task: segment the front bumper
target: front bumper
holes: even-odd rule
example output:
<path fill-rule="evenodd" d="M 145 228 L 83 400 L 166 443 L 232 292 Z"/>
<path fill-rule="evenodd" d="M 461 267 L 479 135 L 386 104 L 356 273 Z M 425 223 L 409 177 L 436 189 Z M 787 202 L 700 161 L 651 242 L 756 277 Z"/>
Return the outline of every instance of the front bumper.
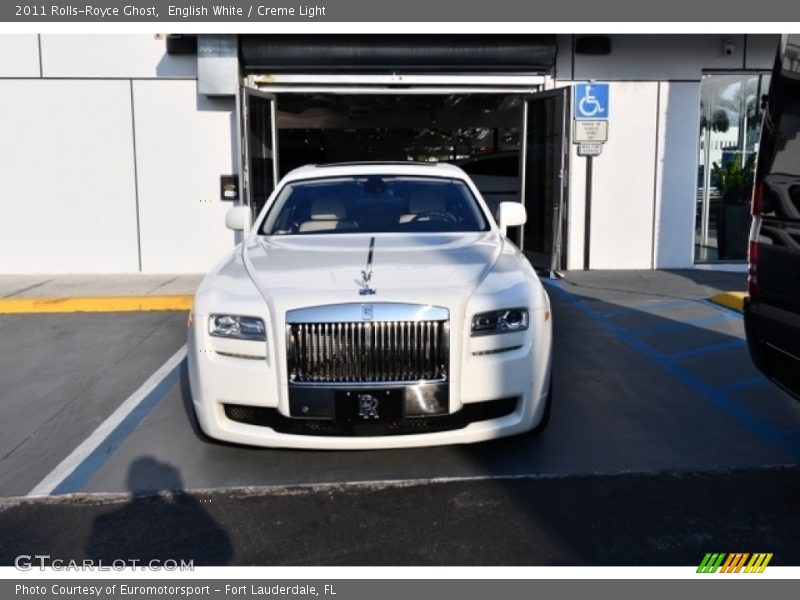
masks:
<path fill-rule="evenodd" d="M 200 428 L 211 438 L 235 443 L 258 446 L 312 449 L 365 449 L 417 447 L 479 442 L 522 433 L 535 427 L 544 416 L 550 373 L 550 326 L 536 332 L 537 343 L 528 343 L 512 351 L 494 354 L 470 355 L 464 359 L 458 380 L 450 382 L 449 413 L 415 419 L 406 418 L 394 426 L 343 428 L 335 420 L 292 418 L 289 405 L 281 402 L 281 398 L 288 398 L 288 386 L 280 384 L 263 361 L 222 355 L 198 346 L 195 335 L 189 334 L 189 374 L 194 406 Z"/>
<path fill-rule="evenodd" d="M 258 446 L 309 449 L 327 449 L 354 450 L 404 448 L 481 442 L 522 433 L 530 430 L 541 421 L 547 399 L 546 392 L 535 398 L 530 394 L 517 398 L 515 409 L 510 414 L 497 418 L 473 422 L 462 428 L 440 431 L 394 435 L 357 435 L 351 436 L 313 435 L 279 432 L 269 427 L 233 421 L 225 415 L 225 405 L 217 402 L 208 407 L 195 402 L 195 408 L 201 428 L 209 437 L 235 443 Z"/>
<path fill-rule="evenodd" d="M 298 435 L 347 437 L 364 436 L 392 436 L 440 432 L 461 429 L 475 422 L 497 419 L 512 413 L 516 408 L 518 398 L 504 398 L 506 399 L 464 405 L 461 409 L 453 413 L 423 416 L 406 414 L 386 419 L 357 417 L 353 419 L 338 415 L 332 418 L 297 418 L 283 416 L 277 409 L 227 404 L 224 405 L 225 416 L 232 421 L 270 428 L 278 433 Z"/>

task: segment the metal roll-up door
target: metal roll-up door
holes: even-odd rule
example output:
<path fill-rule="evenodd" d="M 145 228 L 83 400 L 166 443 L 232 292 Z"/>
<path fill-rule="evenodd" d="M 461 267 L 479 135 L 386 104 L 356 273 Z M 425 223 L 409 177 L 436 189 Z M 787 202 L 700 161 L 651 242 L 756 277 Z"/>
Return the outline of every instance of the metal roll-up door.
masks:
<path fill-rule="evenodd" d="M 555 36 L 548 35 L 298 35 L 240 35 L 240 63 L 246 71 L 286 72 L 290 71 L 319 72 L 345 70 L 367 72 L 462 72 L 466 71 L 543 72 L 553 70 L 556 53 Z"/>

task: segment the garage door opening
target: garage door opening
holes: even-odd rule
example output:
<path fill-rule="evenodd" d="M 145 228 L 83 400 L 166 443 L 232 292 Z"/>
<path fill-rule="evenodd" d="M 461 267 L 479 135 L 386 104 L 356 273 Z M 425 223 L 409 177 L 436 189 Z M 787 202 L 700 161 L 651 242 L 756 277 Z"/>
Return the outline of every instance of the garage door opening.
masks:
<path fill-rule="evenodd" d="M 442 161 L 458 165 L 472 177 L 494 215 L 501 201 L 524 201 L 530 217 L 525 227 L 510 232 L 510 237 L 529 254 L 536 267 L 546 271 L 562 268 L 560 233 L 563 211 L 564 129 L 565 91 L 543 93 L 459 91 L 413 93 L 409 91 L 366 93 L 318 91 L 268 91 L 245 88 L 243 92 L 246 196 L 255 214 L 262 208 L 277 181 L 292 169 L 311 163 L 319 164 L 358 161 Z"/>

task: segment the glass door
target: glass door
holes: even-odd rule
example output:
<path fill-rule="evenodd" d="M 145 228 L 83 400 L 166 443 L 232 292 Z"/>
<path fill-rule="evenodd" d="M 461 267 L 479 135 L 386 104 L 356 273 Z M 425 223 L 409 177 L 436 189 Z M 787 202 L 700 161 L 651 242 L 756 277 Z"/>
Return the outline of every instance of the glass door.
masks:
<path fill-rule="evenodd" d="M 532 95 L 527 98 L 524 115 L 524 138 L 521 159 L 521 196 L 527 211 L 528 219 L 521 233 L 520 245 L 538 270 L 553 273 L 563 267 L 564 227 L 567 172 L 569 109 L 569 88 L 565 87 Z"/>
<path fill-rule="evenodd" d="M 259 213 L 278 181 L 278 164 L 276 130 L 276 102 L 274 96 L 246 87 L 242 91 L 243 120 L 244 184 L 246 197 L 254 217 Z"/>
<path fill-rule="evenodd" d="M 723 260 L 745 260 L 750 221 L 749 207 L 751 199 L 754 170 L 762 117 L 761 98 L 768 88 L 770 75 L 754 74 L 712 74 L 703 76 L 701 84 L 701 117 L 699 131 L 700 137 L 697 182 L 696 211 L 695 261 L 700 262 Z"/>

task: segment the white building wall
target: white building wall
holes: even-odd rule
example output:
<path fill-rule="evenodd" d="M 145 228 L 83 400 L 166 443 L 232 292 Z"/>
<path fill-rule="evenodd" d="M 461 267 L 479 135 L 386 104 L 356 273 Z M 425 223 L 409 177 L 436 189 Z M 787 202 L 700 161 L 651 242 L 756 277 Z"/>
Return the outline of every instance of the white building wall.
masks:
<path fill-rule="evenodd" d="M 37 34 L 9 34 L 0 36 L 0 78 L 27 78 L 40 76 L 38 38 Z"/>
<path fill-rule="evenodd" d="M 197 61 L 196 56 L 168 56 L 163 38 L 150 34 L 106 35 L 1 35 L 0 43 L 0 176 L 5 185 L 0 201 L 0 273 L 91 272 L 203 272 L 233 244 L 233 235 L 223 227 L 226 204 L 219 201 L 218 175 L 233 172 L 237 156 L 233 101 L 210 100 L 196 93 Z M 688 267 L 692 266 L 700 79 L 706 71 L 770 69 L 778 35 L 611 36 L 612 50 L 609 56 L 575 55 L 573 35 L 559 35 L 556 77 L 558 87 L 589 79 L 612 82 L 609 142 L 594 166 L 592 245 L 592 268 Z M 569 186 L 568 268 L 582 268 L 585 164 L 572 147 Z M 722 54 L 723 39 L 733 44 L 732 55 Z"/>
<path fill-rule="evenodd" d="M 682 35 L 611 35 L 611 54 L 603 56 L 576 54 L 574 58 L 574 69 L 573 78 L 577 80 L 593 79 L 600 80 L 699 80 L 704 70 L 744 69 L 745 35 Z M 729 55 L 723 54 L 723 44 L 727 41 L 733 44 L 733 52 Z M 777 48 L 777 40 L 773 51 Z"/>
<path fill-rule="evenodd" d="M 225 251 L 234 246 L 234 233 L 224 227 L 224 214 L 231 204 L 219 200 L 219 175 L 233 172 L 233 159 L 237 151 L 235 144 L 235 100 L 212 100 L 196 94 L 196 81 L 133 81 L 142 257 L 142 271 L 148 273 L 171 272 L 205 272 L 221 259 Z"/>
<path fill-rule="evenodd" d="M 82 81 L 25 79 L 0 81 L 0 179 L 2 186 L 0 197 L 0 273 L 16 274 L 35 273 L 122 273 L 138 271 L 135 195 L 130 83 L 126 81 Z"/>
<path fill-rule="evenodd" d="M 197 78 L 197 56 L 173 56 L 166 54 L 164 37 L 151 34 L 41 34 L 42 69 L 44 78 Z"/>
<path fill-rule="evenodd" d="M 205 272 L 233 246 L 234 234 L 224 227 L 224 214 L 229 205 L 219 199 L 219 175 L 233 172 L 238 150 L 235 143 L 235 100 L 211 100 L 197 93 L 197 56 L 169 56 L 164 39 L 150 34 L 120 35 L 42 35 L 0 35 L 0 105 L 0 179 L 4 182 L 0 202 L 0 273 L 108 273 Z"/>
<path fill-rule="evenodd" d="M 651 269 L 651 260 L 656 154 L 656 122 L 658 90 L 656 82 L 613 82 L 609 92 L 613 100 L 608 142 L 604 146 L 602 155 L 593 159 L 591 255 L 590 268 L 595 269 L 623 268 L 636 269 Z"/>
<path fill-rule="evenodd" d="M 773 65 L 780 38 L 778 35 L 772 35 L 764 34 L 762 35 L 747 35 L 746 40 L 747 44 L 745 62 L 745 69 L 771 69 Z"/>
<path fill-rule="evenodd" d="M 770 70 L 779 39 L 778 35 L 611 35 L 611 54 L 602 56 L 574 54 L 575 35 L 559 35 L 555 85 L 559 87 L 590 80 L 611 82 L 611 109 L 609 123 L 609 141 L 593 166 L 591 268 L 683 268 L 693 266 L 694 236 L 701 79 L 704 73 L 718 71 Z M 585 158 L 578 156 L 572 147 L 569 178 L 567 268 L 583 269 L 585 189 Z M 734 51 L 726 56 L 722 46 L 731 43 Z"/>
<path fill-rule="evenodd" d="M 679 268 L 691 265 L 694 257 L 694 238 L 697 184 L 697 169 L 699 150 L 699 122 L 694 119 L 695 114 L 699 119 L 700 87 L 696 82 L 665 82 L 659 84 L 658 143 L 658 156 L 655 193 L 655 237 L 654 268 Z"/>

